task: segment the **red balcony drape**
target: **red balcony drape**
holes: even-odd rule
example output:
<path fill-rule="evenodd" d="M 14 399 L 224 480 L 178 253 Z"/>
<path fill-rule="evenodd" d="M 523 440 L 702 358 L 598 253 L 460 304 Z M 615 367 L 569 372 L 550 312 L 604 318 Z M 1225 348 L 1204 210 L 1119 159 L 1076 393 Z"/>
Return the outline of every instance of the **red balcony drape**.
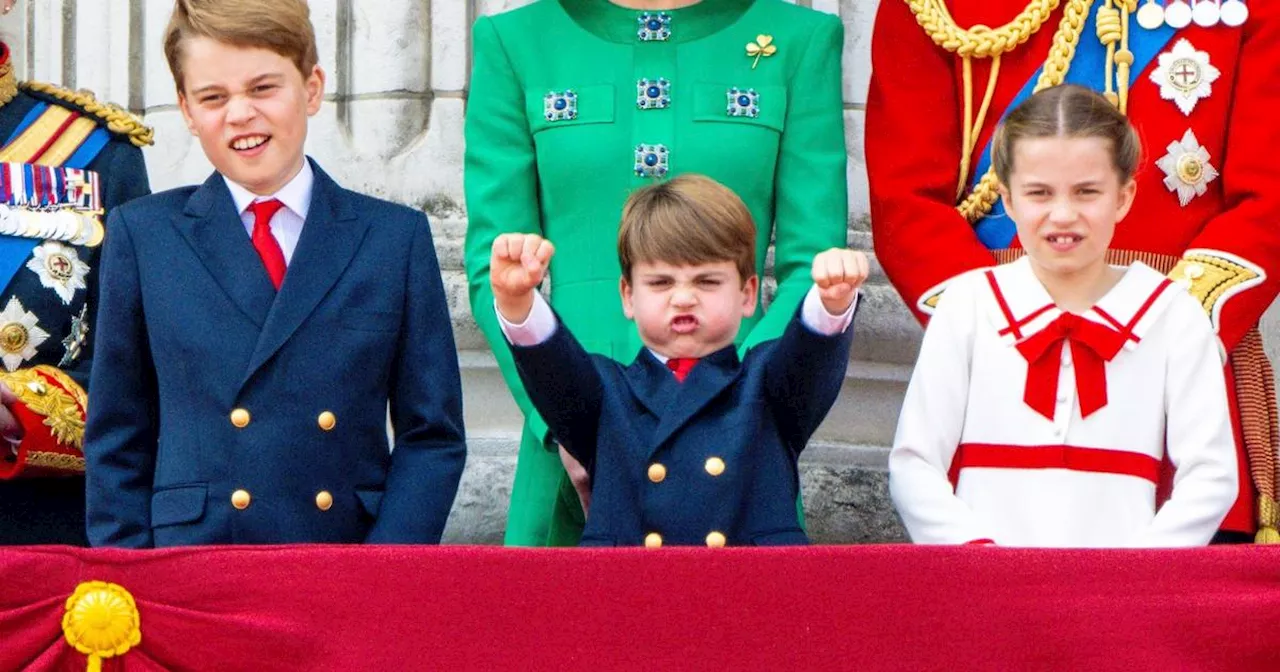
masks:
<path fill-rule="evenodd" d="M 136 601 L 142 640 L 124 655 L 103 661 L 103 670 L 374 670 L 437 669 L 602 670 L 745 669 L 784 670 L 1163 669 L 1280 670 L 1280 547 L 1228 547 L 1175 551 L 1053 551 L 974 547 L 933 548 L 888 545 L 785 549 L 508 549 L 481 547 L 212 547 L 139 552 L 51 547 L 0 550 L 0 670 L 86 670 L 87 658 L 65 641 L 61 625 L 67 599 L 83 581 L 106 581 L 125 587 Z"/>

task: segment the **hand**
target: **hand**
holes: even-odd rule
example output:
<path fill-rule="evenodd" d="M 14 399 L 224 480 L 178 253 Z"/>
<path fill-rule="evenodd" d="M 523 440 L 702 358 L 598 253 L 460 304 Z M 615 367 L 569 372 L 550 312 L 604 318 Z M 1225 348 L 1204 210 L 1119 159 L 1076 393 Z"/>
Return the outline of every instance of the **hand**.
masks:
<path fill-rule="evenodd" d="M 869 263 L 863 252 L 842 248 L 832 248 L 817 255 L 814 259 L 812 269 L 812 276 L 824 307 L 830 315 L 840 315 L 846 312 L 854 300 L 857 291 L 869 276 Z"/>
<path fill-rule="evenodd" d="M 504 234 L 497 237 L 493 243 L 490 267 L 490 283 L 497 307 L 503 318 L 509 322 L 520 324 L 526 320 L 533 305 L 533 293 L 546 275 L 550 260 L 554 253 L 554 247 L 550 242 L 535 234 Z"/>
<path fill-rule="evenodd" d="M 18 402 L 18 398 L 6 384 L 0 382 L 0 438 L 14 442 L 20 441 L 24 433 L 23 429 L 10 408 Z"/>
<path fill-rule="evenodd" d="M 4 0 L 0 5 L 0 14 L 4 14 L 6 15 L 11 12 L 15 5 L 17 0 Z"/>
<path fill-rule="evenodd" d="M 588 513 L 591 500 L 591 483 L 589 474 L 583 465 L 579 462 L 562 446 L 558 446 L 561 461 L 578 496 L 585 517 Z"/>

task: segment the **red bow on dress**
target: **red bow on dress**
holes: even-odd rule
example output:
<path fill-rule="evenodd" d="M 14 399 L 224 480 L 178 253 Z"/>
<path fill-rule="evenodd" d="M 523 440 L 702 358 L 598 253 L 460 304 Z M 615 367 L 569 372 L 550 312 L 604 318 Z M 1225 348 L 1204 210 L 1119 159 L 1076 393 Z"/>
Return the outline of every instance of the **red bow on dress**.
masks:
<path fill-rule="evenodd" d="M 1060 372 L 1061 355 L 1064 342 L 1070 344 L 1072 359 L 1075 365 L 1076 388 L 1080 399 L 1082 417 L 1086 417 L 1107 405 L 1106 363 L 1120 351 L 1127 339 L 1123 333 L 1071 313 L 1064 313 L 1039 332 L 1017 344 L 1017 348 L 1029 365 L 1024 395 L 1025 403 L 1046 418 L 1053 420 Z"/>

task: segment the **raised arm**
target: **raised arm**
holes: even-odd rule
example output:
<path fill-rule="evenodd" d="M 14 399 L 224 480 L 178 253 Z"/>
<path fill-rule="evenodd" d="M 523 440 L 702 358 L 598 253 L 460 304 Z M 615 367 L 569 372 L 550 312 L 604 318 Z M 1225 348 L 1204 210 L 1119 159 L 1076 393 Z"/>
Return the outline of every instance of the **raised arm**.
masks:
<path fill-rule="evenodd" d="M 593 468 L 596 446 L 596 434 L 603 396 L 603 382 L 591 357 L 559 320 L 537 291 L 546 274 L 554 249 L 550 242 L 536 235 L 504 234 L 494 240 L 490 262 L 490 279 L 495 312 L 503 334 L 510 347 L 521 380 L 533 405 L 546 420 L 555 439 L 589 471 Z"/>

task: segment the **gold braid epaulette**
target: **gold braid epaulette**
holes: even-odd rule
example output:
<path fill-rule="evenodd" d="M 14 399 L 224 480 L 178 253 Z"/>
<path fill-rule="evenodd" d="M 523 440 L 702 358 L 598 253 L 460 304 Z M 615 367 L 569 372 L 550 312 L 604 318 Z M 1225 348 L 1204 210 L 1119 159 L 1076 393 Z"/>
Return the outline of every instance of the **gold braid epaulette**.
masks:
<path fill-rule="evenodd" d="M 0 372 L 0 380 L 32 411 L 45 417 L 44 424 L 50 428 L 53 435 L 60 443 L 82 449 L 85 424 L 85 410 L 87 406 L 87 395 L 82 387 L 60 369 L 45 364 L 35 367 L 8 372 Z M 56 381 L 59 385 L 50 385 L 44 376 Z"/>
<path fill-rule="evenodd" d="M 1033 0 L 1010 22 L 995 29 L 981 24 L 967 29 L 959 27 L 948 11 L 945 0 L 905 0 L 917 21 L 934 43 L 966 60 L 973 58 L 991 58 L 998 63 L 999 57 L 1024 43 L 1039 30 L 1059 4 L 1060 0 Z M 1062 83 L 1069 69 L 1093 0 L 1067 0 L 1063 15 L 1054 34 L 1049 54 L 1034 88 L 1036 92 Z M 975 222 L 988 214 L 998 199 L 998 180 L 993 169 L 989 169 L 956 208 L 970 223 Z M 995 84 L 991 80 L 978 117 L 978 128 L 966 130 L 966 146 L 961 149 L 966 158 L 973 150 L 972 142 L 980 128 Z M 967 158 L 962 162 L 961 183 L 966 179 L 969 162 Z M 965 125 L 971 122 L 966 112 Z M 993 75 L 999 71 L 993 63 Z M 966 97 L 971 96 L 966 84 Z M 973 102 L 969 99 L 966 108 Z"/>
<path fill-rule="evenodd" d="M 75 91 L 44 82 L 28 81 L 18 84 L 21 89 L 47 95 L 76 106 L 84 111 L 105 121 L 108 130 L 119 135 L 126 136 L 132 144 L 138 147 L 144 147 L 154 143 L 154 129 L 143 124 L 140 118 L 115 104 L 98 101 L 93 94 L 86 91 Z"/>
<path fill-rule="evenodd" d="M 918 23 L 936 44 L 961 56 L 989 57 L 1007 52 L 1022 44 L 1035 34 L 1059 4 L 1059 0 L 1033 0 L 1014 19 L 999 27 L 976 26 L 967 30 L 959 27 L 951 17 L 944 0 L 906 0 Z"/>

